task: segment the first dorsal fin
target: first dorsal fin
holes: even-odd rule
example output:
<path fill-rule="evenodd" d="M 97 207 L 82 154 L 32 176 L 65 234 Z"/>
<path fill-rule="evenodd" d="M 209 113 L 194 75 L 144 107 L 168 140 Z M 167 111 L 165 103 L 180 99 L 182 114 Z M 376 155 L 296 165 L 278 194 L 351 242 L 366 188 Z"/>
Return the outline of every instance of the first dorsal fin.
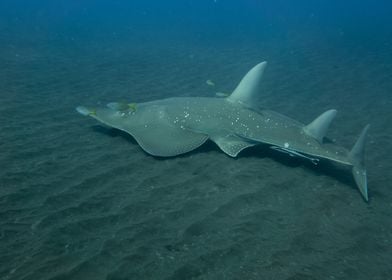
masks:
<path fill-rule="evenodd" d="M 265 61 L 260 63 L 255 66 L 243 77 L 241 81 L 231 95 L 227 99 L 232 102 L 238 102 L 247 106 L 253 106 L 255 98 L 256 98 L 260 91 L 261 78 L 262 78 L 267 62 Z"/>
<path fill-rule="evenodd" d="M 322 143 L 323 139 L 324 138 L 331 123 L 335 116 L 336 116 L 337 110 L 333 109 L 332 109 L 325 112 L 319 116 L 313 121 L 309 124 L 303 128 L 304 132 L 310 136 L 314 138 L 319 142 Z"/>

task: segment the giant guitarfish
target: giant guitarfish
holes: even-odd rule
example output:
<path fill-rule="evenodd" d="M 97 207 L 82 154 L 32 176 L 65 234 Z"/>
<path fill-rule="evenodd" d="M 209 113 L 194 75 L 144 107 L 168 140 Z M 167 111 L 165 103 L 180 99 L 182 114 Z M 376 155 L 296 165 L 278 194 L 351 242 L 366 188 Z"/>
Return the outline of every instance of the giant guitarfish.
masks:
<path fill-rule="evenodd" d="M 229 96 L 224 98 L 210 97 L 176 97 L 163 99 L 142 103 L 109 103 L 106 108 L 91 108 L 80 106 L 76 108 L 79 113 L 90 116 L 109 126 L 130 133 L 145 152 L 154 156 L 165 157 L 170 157 L 186 153 L 199 147 L 208 140 L 215 142 L 222 151 L 231 157 L 236 157 L 243 149 L 260 144 L 268 145 L 273 149 L 284 152 L 292 156 L 305 158 L 317 164 L 321 158 L 352 167 L 352 171 L 356 184 L 364 199 L 368 201 L 367 178 L 364 162 L 364 144 L 369 125 L 366 125 L 352 149 L 348 150 L 325 140 L 327 130 L 337 111 L 333 109 L 326 111 L 309 124 L 304 124 L 274 111 L 259 107 L 257 97 L 261 94 L 260 87 L 261 79 L 267 63 L 263 62 L 253 67 L 243 78 L 235 89 Z"/>

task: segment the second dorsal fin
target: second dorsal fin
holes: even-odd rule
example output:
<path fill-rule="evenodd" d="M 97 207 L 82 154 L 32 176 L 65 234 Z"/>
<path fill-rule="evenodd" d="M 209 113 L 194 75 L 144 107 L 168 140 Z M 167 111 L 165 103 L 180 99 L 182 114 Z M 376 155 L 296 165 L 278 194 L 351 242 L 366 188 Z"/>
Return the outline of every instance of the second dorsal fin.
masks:
<path fill-rule="evenodd" d="M 303 129 L 306 134 L 314 138 L 319 142 L 322 143 L 324 138 L 331 123 L 335 116 L 336 116 L 337 110 L 333 109 L 332 109 L 323 113 L 314 120 L 309 124 L 304 127 Z"/>

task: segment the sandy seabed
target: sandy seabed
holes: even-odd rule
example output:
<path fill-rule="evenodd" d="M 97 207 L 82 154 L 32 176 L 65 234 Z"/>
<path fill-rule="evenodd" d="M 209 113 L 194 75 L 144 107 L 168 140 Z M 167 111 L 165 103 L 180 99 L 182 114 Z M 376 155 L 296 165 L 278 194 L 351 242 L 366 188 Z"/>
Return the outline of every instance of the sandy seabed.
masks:
<path fill-rule="evenodd" d="M 392 100 L 391 65 L 384 61 L 392 47 L 385 44 L 376 51 L 353 45 L 341 46 L 299 38 L 294 42 L 244 42 L 237 45 L 224 42 L 209 42 L 197 44 L 167 40 L 159 44 L 126 42 L 115 44 L 96 44 L 87 42 L 69 47 L 54 42 L 44 46 L 12 48 L 5 46 L 0 50 L 0 132 L 0 279 L 389 279 L 392 274 L 391 171 Z M 215 92 L 230 92 L 249 69 L 262 60 L 269 60 L 260 101 L 263 106 L 280 112 L 306 123 L 327 109 L 335 108 L 340 112 L 332 125 L 329 138 L 350 149 L 364 125 L 371 123 L 367 144 L 366 161 L 368 169 L 370 202 L 365 204 L 356 188 L 349 171 L 325 164 L 315 167 L 302 161 L 274 153 L 263 147 L 246 150 L 236 159 L 229 158 L 212 143 L 207 143 L 195 151 L 175 158 L 161 159 L 146 155 L 130 136 L 99 124 L 76 113 L 74 108 L 79 105 L 101 106 L 112 101 L 140 102 L 172 96 L 214 96 Z M 216 85 L 212 88 L 204 82 L 212 79 Z"/>

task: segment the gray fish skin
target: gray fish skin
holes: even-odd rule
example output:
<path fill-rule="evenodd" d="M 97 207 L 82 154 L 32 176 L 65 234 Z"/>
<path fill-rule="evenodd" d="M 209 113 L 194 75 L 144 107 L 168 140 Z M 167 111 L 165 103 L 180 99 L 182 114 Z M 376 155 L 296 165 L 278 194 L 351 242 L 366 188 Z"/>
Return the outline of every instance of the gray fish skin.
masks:
<path fill-rule="evenodd" d="M 304 132 L 305 124 L 273 111 L 264 109 L 255 110 L 221 98 L 194 98 L 172 98 L 156 101 L 155 104 L 159 104 L 167 110 L 170 122 L 183 128 L 208 134 L 212 141 L 217 138 L 227 136 L 237 136 L 252 143 L 262 143 L 280 147 L 286 150 L 291 150 L 308 155 L 316 157 L 330 160 L 347 165 L 351 165 L 348 156 L 349 151 L 342 147 L 331 144 L 321 144 L 315 139 Z"/>
<path fill-rule="evenodd" d="M 197 148 L 209 139 L 217 144 L 223 152 L 232 157 L 236 157 L 243 149 L 260 144 L 266 144 L 279 151 L 308 159 L 315 163 L 320 159 L 325 159 L 345 165 L 352 166 L 352 173 L 363 198 L 368 202 L 367 181 L 366 171 L 364 165 L 364 141 L 369 126 L 365 127 L 358 140 L 351 151 L 331 143 L 324 143 L 323 139 L 329 126 L 336 114 L 336 110 L 329 110 L 323 113 L 311 123 L 307 125 L 288 117 L 273 111 L 255 106 L 256 95 L 260 95 L 260 85 L 262 75 L 266 66 L 266 62 L 262 62 L 253 67 L 244 77 L 231 95 L 226 98 L 192 97 L 175 97 L 137 104 L 109 103 L 107 108 L 92 109 L 81 106 L 77 107 L 77 111 L 84 115 L 88 115 L 109 126 L 125 131 L 134 137 L 144 151 L 154 156 L 169 157 L 189 152 Z"/>

